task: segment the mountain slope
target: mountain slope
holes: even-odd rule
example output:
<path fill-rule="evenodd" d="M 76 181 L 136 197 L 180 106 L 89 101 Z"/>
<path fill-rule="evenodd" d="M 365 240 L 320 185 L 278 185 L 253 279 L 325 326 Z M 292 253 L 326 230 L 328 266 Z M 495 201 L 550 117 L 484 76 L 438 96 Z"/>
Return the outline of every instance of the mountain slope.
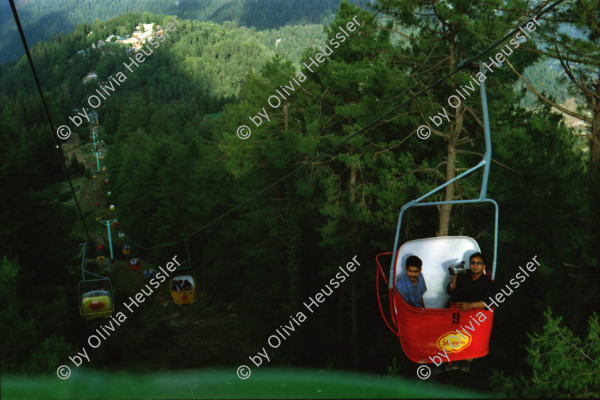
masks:
<path fill-rule="evenodd" d="M 307 24 L 320 24 L 332 18 L 341 0 L 203 0 L 199 1 L 185 0 L 170 2 L 160 2 L 153 0 L 130 0 L 126 1 L 108 0 L 99 1 L 83 0 L 16 0 L 16 4 L 26 37 L 30 46 L 41 40 L 46 40 L 54 34 L 70 32 L 81 23 L 90 23 L 97 19 L 104 20 L 130 12 L 146 12 L 156 14 L 176 15 L 181 18 L 222 23 L 226 21 L 233 21 L 239 26 L 253 27 L 260 30 L 275 29 L 288 25 Z M 23 54 L 22 48 L 8 0 L 0 0 L 0 62 L 14 60 Z M 361 0 L 357 2 L 363 6 L 369 1 Z"/>

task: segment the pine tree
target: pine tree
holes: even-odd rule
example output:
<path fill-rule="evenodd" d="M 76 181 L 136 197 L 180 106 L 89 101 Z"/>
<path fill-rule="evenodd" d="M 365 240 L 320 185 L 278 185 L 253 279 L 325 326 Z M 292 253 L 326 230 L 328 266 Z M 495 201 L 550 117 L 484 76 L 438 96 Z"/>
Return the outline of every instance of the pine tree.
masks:
<path fill-rule="evenodd" d="M 515 376 L 505 376 L 504 372 L 495 370 L 491 378 L 493 389 L 499 391 L 503 396 L 514 397 L 527 397 L 548 398 L 559 397 L 596 398 L 600 397 L 600 327 L 597 314 L 592 315 L 588 321 L 589 330 L 586 338 L 580 338 L 574 335 L 568 328 L 561 326 L 562 317 L 553 318 L 550 309 L 544 313 L 546 321 L 542 333 L 529 334 L 528 358 L 527 356 L 528 371 L 527 375 Z"/>

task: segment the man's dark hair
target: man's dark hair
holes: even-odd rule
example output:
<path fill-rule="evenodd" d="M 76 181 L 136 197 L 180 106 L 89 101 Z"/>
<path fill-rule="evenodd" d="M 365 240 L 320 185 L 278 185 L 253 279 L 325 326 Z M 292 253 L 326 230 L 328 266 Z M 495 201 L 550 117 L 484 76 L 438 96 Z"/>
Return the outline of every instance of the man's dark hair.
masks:
<path fill-rule="evenodd" d="M 470 256 L 469 261 L 476 257 L 480 257 L 482 260 L 484 265 L 486 265 L 486 262 L 484 257 L 482 253 L 480 252 L 476 252 Z"/>
<path fill-rule="evenodd" d="M 413 255 L 413 256 L 408 257 L 406 261 L 405 268 L 412 267 L 416 267 L 420 270 L 422 266 L 422 262 L 420 258 L 416 256 Z"/>

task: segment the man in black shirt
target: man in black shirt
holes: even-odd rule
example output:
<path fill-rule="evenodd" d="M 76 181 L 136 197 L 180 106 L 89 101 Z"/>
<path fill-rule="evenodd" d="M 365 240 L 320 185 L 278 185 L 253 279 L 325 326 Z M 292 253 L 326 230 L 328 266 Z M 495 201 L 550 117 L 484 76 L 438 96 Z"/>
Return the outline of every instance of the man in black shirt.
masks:
<path fill-rule="evenodd" d="M 483 256 L 479 251 L 470 256 L 470 270 L 466 270 L 466 274 L 458 276 L 450 269 L 452 279 L 447 288 L 447 292 L 454 297 L 450 300 L 458 310 L 465 310 L 481 308 L 485 308 L 484 299 L 487 299 L 494 295 L 494 291 L 493 284 L 490 278 L 483 273 L 485 266 Z M 455 369 L 460 369 L 465 372 L 470 371 L 472 359 L 455 362 L 452 366 L 447 368 L 448 370 Z"/>
<path fill-rule="evenodd" d="M 452 275 L 452 279 L 447 288 L 447 292 L 453 296 L 452 301 L 458 310 L 466 310 L 480 308 L 485 308 L 484 300 L 494 295 L 493 283 L 483 272 L 485 268 L 485 264 L 481 253 L 477 252 L 470 256 L 470 270 L 467 270 L 465 275 L 458 276 L 457 274 Z"/>

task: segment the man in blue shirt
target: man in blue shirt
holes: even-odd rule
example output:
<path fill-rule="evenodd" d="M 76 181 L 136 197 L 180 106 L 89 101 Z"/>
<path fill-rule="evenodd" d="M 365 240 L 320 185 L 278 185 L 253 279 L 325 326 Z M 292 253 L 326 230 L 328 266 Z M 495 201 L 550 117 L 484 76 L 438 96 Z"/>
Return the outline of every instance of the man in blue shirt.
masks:
<path fill-rule="evenodd" d="M 406 274 L 401 277 L 396 284 L 396 288 L 406 302 L 412 306 L 424 308 L 423 295 L 427 290 L 427 288 L 423 277 L 421 273 L 422 261 L 418 257 L 413 255 L 407 258 L 405 266 Z"/>

